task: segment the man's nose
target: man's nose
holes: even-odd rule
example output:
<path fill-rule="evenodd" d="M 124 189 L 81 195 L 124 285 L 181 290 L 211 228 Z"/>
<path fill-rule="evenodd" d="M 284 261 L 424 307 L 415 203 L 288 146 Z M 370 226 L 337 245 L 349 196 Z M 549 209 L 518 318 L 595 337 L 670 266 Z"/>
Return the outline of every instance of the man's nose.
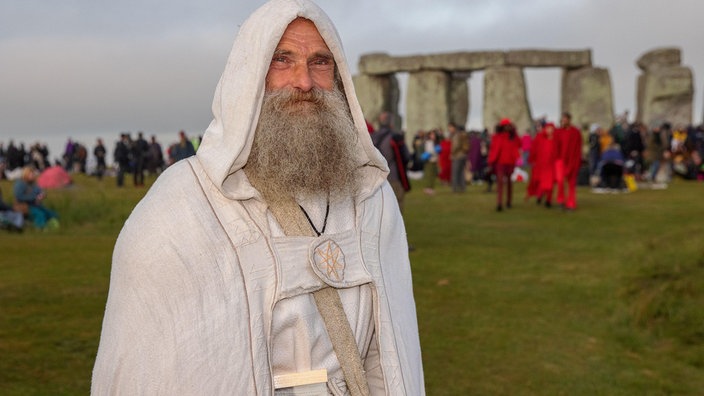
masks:
<path fill-rule="evenodd" d="M 302 65 L 299 65 L 294 68 L 293 79 L 292 84 L 294 88 L 297 88 L 305 92 L 309 91 L 314 87 L 314 82 L 311 73 L 311 71 L 306 63 Z"/>

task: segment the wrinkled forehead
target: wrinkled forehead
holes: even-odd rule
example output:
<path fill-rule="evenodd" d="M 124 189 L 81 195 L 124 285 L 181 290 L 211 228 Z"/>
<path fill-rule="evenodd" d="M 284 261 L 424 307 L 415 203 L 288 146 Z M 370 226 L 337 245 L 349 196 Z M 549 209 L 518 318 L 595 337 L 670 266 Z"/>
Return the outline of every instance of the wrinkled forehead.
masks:
<path fill-rule="evenodd" d="M 298 17 L 288 24 L 277 45 L 277 50 L 289 47 L 292 49 L 298 49 L 303 47 L 330 52 L 330 49 L 320 33 L 314 22 L 306 18 Z"/>

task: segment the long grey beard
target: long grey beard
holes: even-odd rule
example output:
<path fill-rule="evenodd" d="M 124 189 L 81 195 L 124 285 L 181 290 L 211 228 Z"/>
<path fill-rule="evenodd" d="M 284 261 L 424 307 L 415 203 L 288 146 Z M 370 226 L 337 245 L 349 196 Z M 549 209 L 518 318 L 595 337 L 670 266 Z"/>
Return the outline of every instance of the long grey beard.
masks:
<path fill-rule="evenodd" d="M 250 154 L 244 170 L 252 183 L 271 205 L 277 200 L 289 200 L 294 197 L 325 193 L 333 199 L 353 194 L 358 186 L 356 171 L 359 162 L 355 157 L 355 148 L 358 136 L 344 97 L 340 90 L 326 91 L 315 89 L 309 92 L 284 89 L 265 94 L 265 95 Z"/>

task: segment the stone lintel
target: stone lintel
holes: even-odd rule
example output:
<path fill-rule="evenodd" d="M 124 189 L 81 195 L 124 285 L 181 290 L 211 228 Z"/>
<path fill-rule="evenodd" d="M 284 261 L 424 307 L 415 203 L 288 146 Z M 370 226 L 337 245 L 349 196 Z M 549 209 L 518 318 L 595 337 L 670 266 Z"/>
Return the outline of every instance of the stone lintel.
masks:
<path fill-rule="evenodd" d="M 564 51 L 556 50 L 530 50 L 496 51 L 465 51 L 427 55 L 416 55 L 392 56 L 386 53 L 373 53 L 362 55 L 359 61 L 359 73 L 374 75 L 427 70 L 437 70 L 453 72 L 469 72 L 486 69 L 492 67 L 508 66 L 529 67 L 559 67 L 571 69 L 592 66 L 591 49 L 581 50 Z"/>
<path fill-rule="evenodd" d="M 358 65 L 359 73 L 374 75 L 385 74 L 390 74 L 400 72 L 409 72 L 421 70 L 422 58 L 426 57 L 422 55 L 414 56 L 391 56 L 385 53 L 374 53 L 361 55 Z"/>
<path fill-rule="evenodd" d="M 505 65 L 505 53 L 500 51 L 478 51 L 474 52 L 461 52 L 424 55 L 391 56 L 384 53 L 378 53 L 362 55 L 358 66 L 360 73 L 375 75 L 402 72 L 411 72 L 427 70 L 432 70 L 454 72 L 470 72 L 487 68 Z"/>
<path fill-rule="evenodd" d="M 530 49 L 528 50 L 511 50 L 506 53 L 506 63 L 511 66 L 528 67 L 558 67 L 571 69 L 592 66 L 591 53 L 591 49 L 579 50 L 554 50 Z"/>
<path fill-rule="evenodd" d="M 501 51 L 476 51 L 472 52 L 463 52 L 443 53 L 425 56 L 422 63 L 421 68 L 428 70 L 440 70 L 454 72 L 470 72 L 478 70 L 483 70 L 490 67 L 504 66 L 506 64 L 505 57 L 505 53 Z"/>
<path fill-rule="evenodd" d="M 656 70 L 664 67 L 679 66 L 681 63 L 681 49 L 674 47 L 669 47 L 667 48 L 660 48 L 649 51 L 640 56 L 636 63 L 639 68 L 644 71 Z"/>

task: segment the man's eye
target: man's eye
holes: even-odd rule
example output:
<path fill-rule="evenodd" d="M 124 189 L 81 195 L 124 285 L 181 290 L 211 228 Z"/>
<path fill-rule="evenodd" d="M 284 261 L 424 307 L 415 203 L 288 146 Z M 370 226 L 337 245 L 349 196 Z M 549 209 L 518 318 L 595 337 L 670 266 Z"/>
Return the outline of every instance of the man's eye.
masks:
<path fill-rule="evenodd" d="M 332 68 L 334 64 L 332 60 L 328 58 L 315 58 L 310 64 L 311 67 L 315 67 L 317 69 L 327 69 Z"/>
<path fill-rule="evenodd" d="M 314 60 L 314 64 L 321 65 L 326 65 L 330 63 L 329 59 L 326 59 L 321 58 Z"/>
<path fill-rule="evenodd" d="M 279 69 L 284 69 L 288 67 L 290 62 L 288 57 L 284 56 L 273 56 L 270 64 L 270 68 Z"/>

